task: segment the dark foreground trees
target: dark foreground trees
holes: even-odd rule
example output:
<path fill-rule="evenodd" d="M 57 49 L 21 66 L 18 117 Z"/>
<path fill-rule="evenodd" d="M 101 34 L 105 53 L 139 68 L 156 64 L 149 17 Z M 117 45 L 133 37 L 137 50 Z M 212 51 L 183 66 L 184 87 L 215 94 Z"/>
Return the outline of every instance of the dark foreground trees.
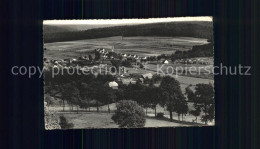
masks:
<path fill-rule="evenodd" d="M 186 89 L 186 93 L 188 97 L 189 101 L 193 102 L 193 103 L 195 110 L 190 111 L 190 113 L 196 117 L 196 123 L 197 121 L 197 116 L 199 116 L 201 111 L 205 112 L 203 113 L 205 114 L 201 116 L 201 120 L 206 123 L 207 125 L 208 121 L 212 121 L 215 117 L 215 106 L 214 93 L 214 89 L 212 85 L 210 84 L 197 84 L 195 87 L 195 92 L 193 92 L 188 86 Z"/>
<path fill-rule="evenodd" d="M 69 123 L 65 117 L 64 116 L 60 116 L 60 120 L 59 125 L 60 125 L 62 129 L 70 129 L 74 127 L 74 124 L 73 123 Z"/>
<path fill-rule="evenodd" d="M 144 113 L 143 108 L 145 109 L 146 113 L 149 112 L 149 108 L 153 109 L 156 117 L 157 111 L 156 106 L 161 105 L 162 107 L 166 107 L 169 112 L 171 121 L 173 118 L 173 112 L 177 113 L 179 120 L 188 112 L 196 117 L 196 123 L 197 121 L 197 117 L 201 116 L 201 120 L 206 123 L 214 119 L 215 110 L 214 93 L 213 86 L 210 84 L 197 84 L 194 88 L 190 87 L 186 88 L 186 94 L 189 102 L 193 103 L 194 109 L 188 109 L 187 102 L 181 90 L 179 81 L 169 76 L 162 77 L 158 76 L 153 77 L 153 82 L 160 83 L 159 87 L 152 84 L 142 84 L 140 83 L 124 85 L 122 82 L 118 82 L 118 89 L 113 89 L 109 86 L 109 82 L 116 80 L 112 75 L 98 75 L 96 78 L 93 74 L 85 75 L 76 75 L 78 74 L 71 75 L 64 73 L 63 75 L 59 74 L 52 78 L 52 71 L 45 71 L 45 78 L 44 76 L 45 83 L 44 92 L 52 97 L 61 99 L 61 105 L 65 111 L 65 101 L 72 106 L 76 106 L 77 112 L 78 114 L 80 108 L 88 109 L 89 112 L 91 107 L 96 107 L 98 113 L 100 110 L 100 106 L 107 105 L 107 112 L 112 112 L 109 106 L 113 103 L 117 103 L 123 100 L 131 100 L 139 104 L 142 110 L 141 114 Z M 120 123 L 124 127 L 137 127 L 135 123 L 130 126 L 126 126 Z M 114 119 L 119 123 L 121 120 Z M 200 116 L 202 111 L 204 115 Z"/>
<path fill-rule="evenodd" d="M 137 102 L 130 100 L 122 100 L 118 102 L 117 106 L 117 110 L 116 110 L 114 115 L 112 116 L 112 120 L 120 126 L 118 127 L 144 127 L 145 123 L 145 114 L 143 108 L 137 104 Z"/>
<path fill-rule="evenodd" d="M 187 113 L 187 104 L 185 100 L 185 98 L 181 91 L 180 84 L 177 80 L 172 77 L 168 76 L 164 76 L 166 77 L 163 77 L 161 82 L 160 87 L 162 91 L 162 96 L 165 98 L 162 98 L 161 105 L 163 106 L 167 106 L 167 110 L 169 111 L 170 115 L 170 119 L 172 122 L 173 118 L 172 111 L 178 113 L 178 115 L 182 114 Z"/>

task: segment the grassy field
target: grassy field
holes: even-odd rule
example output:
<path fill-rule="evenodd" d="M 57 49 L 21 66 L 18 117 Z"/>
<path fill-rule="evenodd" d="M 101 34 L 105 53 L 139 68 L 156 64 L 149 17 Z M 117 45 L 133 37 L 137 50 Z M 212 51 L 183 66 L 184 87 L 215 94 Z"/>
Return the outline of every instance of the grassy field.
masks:
<path fill-rule="evenodd" d="M 55 110 L 55 115 L 58 117 L 62 115 L 66 117 L 69 122 L 74 124 L 74 128 L 115 128 L 119 127 L 112 121 L 111 117 L 113 113 L 116 109 L 116 105 L 117 104 L 113 103 L 109 105 L 111 112 L 112 113 L 108 113 L 107 105 L 105 105 L 98 108 L 100 112 L 96 112 L 96 107 L 91 107 L 89 113 L 88 109 L 80 109 L 79 107 L 79 114 L 76 113 L 76 108 L 74 105 L 74 109 L 75 110 L 71 111 L 70 107 L 66 106 L 64 112 L 61 110 L 64 109 L 60 106 L 51 106 L 47 109 L 54 112 Z M 170 127 L 183 126 L 196 125 L 194 124 L 185 124 L 187 123 L 191 123 L 196 118 L 193 116 L 188 114 L 184 116 L 184 122 L 178 122 L 178 117 L 177 113 L 173 112 L 173 116 L 174 122 L 170 122 L 169 119 L 169 112 L 158 104 L 156 109 L 157 113 L 164 113 L 164 116 L 169 120 L 163 120 L 155 119 L 154 116 L 154 109 L 147 108 L 146 124 L 145 127 Z M 188 103 L 189 110 L 193 110 L 193 107 L 192 103 Z M 201 122 L 200 118 L 198 118 L 198 122 L 199 124 L 203 124 L 203 122 Z M 213 123 L 209 123 L 209 125 L 213 125 Z"/>
<path fill-rule="evenodd" d="M 61 113 L 57 113 L 57 115 L 58 117 L 62 115 L 67 119 L 69 123 L 73 123 L 74 125 L 73 129 L 90 128 L 118 128 L 118 125 L 111 119 L 112 115 L 112 113 L 104 113 L 90 112 L 86 112 L 77 114 L 74 112 L 70 112 L 72 113 L 65 113 L 67 114 Z M 145 127 L 172 127 L 189 126 L 191 125 L 179 123 L 162 120 L 146 117 L 146 120 Z"/>
<path fill-rule="evenodd" d="M 206 39 L 187 37 L 124 37 L 123 39 L 119 36 L 115 36 L 117 37 L 112 37 L 93 39 L 73 41 L 62 42 L 48 43 L 44 43 L 44 47 L 49 49 L 44 51 L 44 57 L 49 58 L 59 59 L 68 58 L 74 58 L 79 56 L 83 54 L 87 54 L 91 52 L 97 48 L 109 48 L 111 49 L 114 45 L 115 52 L 121 53 L 134 54 L 141 56 L 154 56 L 162 54 L 171 54 L 178 50 L 189 50 L 195 45 L 202 45 L 208 43 Z"/>
<path fill-rule="evenodd" d="M 214 85 L 214 80 L 212 77 L 211 79 L 207 78 L 202 78 L 204 77 L 198 78 L 200 77 L 184 76 L 182 74 L 182 76 L 174 74 L 170 75 L 180 82 L 180 85 L 183 93 L 185 93 L 185 88 L 189 85 L 195 85 L 200 83 L 203 84 L 208 84 L 210 83 Z M 125 69 L 128 70 L 128 73 L 135 74 L 144 74 L 148 73 L 157 74 L 157 70 L 156 72 L 157 66 L 155 65 L 148 65 L 148 70 L 141 69 L 129 68 Z M 167 65 L 173 65 L 171 64 L 166 64 L 165 67 L 166 69 Z M 123 78 L 122 80 L 124 80 Z M 158 83 L 157 85 L 159 85 Z"/>

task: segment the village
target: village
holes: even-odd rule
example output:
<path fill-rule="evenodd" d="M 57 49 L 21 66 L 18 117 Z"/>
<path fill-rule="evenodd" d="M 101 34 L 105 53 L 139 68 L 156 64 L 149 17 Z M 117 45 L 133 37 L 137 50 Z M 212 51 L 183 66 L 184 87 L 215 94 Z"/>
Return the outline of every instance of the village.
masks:
<path fill-rule="evenodd" d="M 44 69 L 50 69 L 54 68 L 67 69 L 76 68 L 81 70 L 86 73 L 101 74 L 105 74 L 109 73 L 115 75 L 118 81 L 122 81 L 123 84 L 127 84 L 131 83 L 134 84 L 139 80 L 142 84 L 146 78 L 150 79 L 159 71 L 156 71 L 156 65 L 174 66 L 175 67 L 179 66 L 183 66 L 184 68 L 194 66 L 198 67 L 204 66 L 204 67 L 209 65 L 213 66 L 213 60 L 206 57 L 198 58 L 177 59 L 174 63 L 171 59 L 166 59 L 167 55 L 163 54 L 159 56 L 143 56 L 133 55 L 125 53 L 116 53 L 113 47 L 111 49 L 99 48 L 94 49 L 92 53 L 88 55 L 81 56 L 73 58 L 57 59 L 50 59 L 44 58 Z M 113 73 L 112 65 L 113 66 L 121 68 L 117 72 Z M 191 76 L 194 77 L 202 77 L 200 76 Z M 184 73 L 179 75 L 185 75 Z"/>

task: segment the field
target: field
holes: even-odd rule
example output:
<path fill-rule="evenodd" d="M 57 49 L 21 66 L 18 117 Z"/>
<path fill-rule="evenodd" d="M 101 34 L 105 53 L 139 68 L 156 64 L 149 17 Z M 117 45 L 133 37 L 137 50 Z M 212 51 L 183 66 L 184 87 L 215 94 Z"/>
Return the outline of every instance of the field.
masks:
<path fill-rule="evenodd" d="M 111 49 L 114 46 L 115 52 L 120 53 L 135 54 L 141 56 L 154 56 L 162 54 L 171 54 L 178 50 L 189 50 L 195 45 L 202 45 L 208 43 L 207 39 L 188 37 L 141 37 L 143 36 L 137 37 L 126 37 L 116 36 L 117 37 L 112 37 L 93 39 L 73 41 L 62 42 L 48 43 L 44 43 L 44 47 L 48 49 L 44 51 L 44 57 L 48 58 L 59 59 L 70 58 L 74 58 L 79 56 L 83 54 L 88 54 L 97 48 L 107 48 Z"/>
<path fill-rule="evenodd" d="M 71 112 L 73 113 L 69 113 L 63 114 L 61 113 L 57 114 L 57 116 L 64 115 L 67 119 L 69 123 L 73 123 L 74 125 L 73 129 L 90 128 L 118 128 L 118 125 L 112 121 L 114 120 L 111 119 L 112 115 L 112 114 L 107 113 L 103 113 L 89 112 L 76 114 L 75 112 Z M 171 127 L 186 126 L 190 126 L 188 125 L 184 125 L 184 124 L 166 121 L 159 120 L 152 118 L 148 118 L 147 116 L 145 127 Z"/>
<path fill-rule="evenodd" d="M 181 75 L 171 74 L 172 78 L 173 77 L 180 82 L 181 89 L 184 94 L 185 92 L 185 88 L 190 85 L 194 85 L 193 86 L 200 83 L 203 84 L 208 84 L 210 83 L 214 85 L 214 78 L 210 78 L 196 77 Z M 155 65 L 148 65 L 148 69 L 146 70 L 142 69 L 128 68 L 127 67 L 128 73 L 137 74 L 144 74 L 149 73 L 156 74 L 157 72 L 157 66 Z M 166 64 L 165 67 L 170 66 L 176 67 L 175 65 L 171 64 Z M 122 79 L 123 81 L 128 79 Z M 156 84 L 154 85 L 158 85 L 160 84 Z M 125 82 L 127 82 L 126 80 Z"/>
<path fill-rule="evenodd" d="M 66 106 L 65 108 L 65 112 L 62 111 L 62 107 L 58 106 L 51 106 L 47 109 L 54 112 L 55 110 L 55 115 L 58 117 L 62 115 L 66 117 L 68 121 L 69 122 L 74 124 L 74 128 L 78 129 L 83 128 L 118 128 L 118 125 L 114 123 L 112 119 L 111 118 L 113 114 L 113 113 L 116 109 L 115 103 L 111 104 L 110 105 L 111 113 L 108 113 L 107 109 L 107 105 L 101 106 L 99 110 L 101 111 L 98 114 L 95 107 L 91 107 L 89 113 L 88 109 L 83 109 L 79 108 L 79 114 L 76 113 L 76 109 L 74 106 L 74 111 L 71 111 L 70 107 Z M 145 127 L 172 127 L 187 126 L 191 126 L 196 124 L 188 124 L 191 122 L 195 119 L 195 117 L 191 115 L 187 114 L 184 118 L 184 122 L 177 122 L 177 113 L 173 112 L 173 116 L 174 122 L 169 121 L 169 112 L 165 110 L 165 109 L 158 105 L 157 106 L 157 113 L 164 113 L 165 117 L 168 118 L 168 120 L 163 120 L 155 119 L 154 116 L 154 110 L 149 108 L 147 110 L 146 122 Z M 193 109 L 192 103 L 188 103 L 189 109 Z M 200 125 L 204 123 L 202 122 L 201 122 L 199 118 L 197 123 L 201 123 L 197 125 Z M 209 125 L 211 125 L 210 122 Z"/>

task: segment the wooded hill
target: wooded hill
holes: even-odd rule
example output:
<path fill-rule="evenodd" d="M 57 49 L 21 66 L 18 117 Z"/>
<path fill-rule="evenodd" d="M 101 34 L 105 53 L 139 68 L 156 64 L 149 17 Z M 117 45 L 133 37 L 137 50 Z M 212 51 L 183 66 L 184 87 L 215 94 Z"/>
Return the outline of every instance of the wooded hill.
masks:
<path fill-rule="evenodd" d="M 43 30 L 44 42 L 47 43 L 56 42 L 69 41 L 78 40 L 91 39 L 108 37 L 117 36 L 131 37 L 132 36 L 152 36 L 171 37 L 175 37 L 179 36 L 188 37 L 205 38 L 213 41 L 213 22 L 199 21 L 201 22 L 181 22 L 159 23 L 148 24 L 125 26 L 119 26 L 109 27 L 97 28 L 85 30 L 78 30 L 72 31 L 73 25 L 68 26 L 68 28 L 61 26 L 52 26 L 44 25 Z M 77 29 L 76 25 L 73 26 Z"/>

